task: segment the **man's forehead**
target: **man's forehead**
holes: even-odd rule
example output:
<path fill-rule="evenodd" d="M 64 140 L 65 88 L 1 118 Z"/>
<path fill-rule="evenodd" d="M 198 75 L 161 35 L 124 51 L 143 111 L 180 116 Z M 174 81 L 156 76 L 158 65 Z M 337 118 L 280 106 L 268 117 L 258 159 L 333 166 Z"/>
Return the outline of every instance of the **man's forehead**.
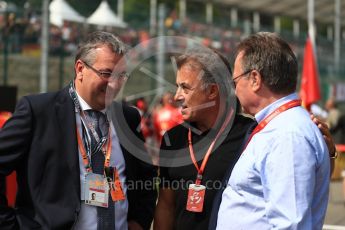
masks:
<path fill-rule="evenodd" d="M 194 70 L 190 68 L 186 67 L 179 70 L 178 69 L 176 80 L 176 84 L 179 85 L 183 85 L 196 86 L 200 84 L 203 84 L 202 73 L 204 72 Z"/>
<path fill-rule="evenodd" d="M 117 71 L 121 71 L 121 72 L 127 69 L 127 61 L 124 55 L 120 54 L 114 53 L 115 57 L 114 62 L 115 66 L 114 67 L 114 71 L 117 70 Z"/>
<path fill-rule="evenodd" d="M 194 61 L 189 61 L 185 63 L 178 69 L 178 73 L 185 75 L 199 75 L 203 70 L 202 71 L 202 66 L 198 62 Z"/>
<path fill-rule="evenodd" d="M 181 67 L 181 68 L 185 68 L 192 71 L 199 71 L 203 68 L 202 67 L 201 63 L 194 59 L 190 59 L 186 61 Z"/>
<path fill-rule="evenodd" d="M 237 55 L 235 59 L 234 65 L 234 71 L 236 71 L 235 69 L 238 68 L 240 68 L 242 65 L 242 60 L 244 55 L 244 51 L 240 51 Z"/>
<path fill-rule="evenodd" d="M 243 57 L 245 53 L 242 49 L 242 51 L 239 51 L 236 56 L 235 61 L 235 62 L 238 61 L 242 60 Z"/>
<path fill-rule="evenodd" d="M 177 75 L 179 77 L 188 78 L 193 77 L 199 75 L 200 71 L 200 69 L 197 69 L 192 66 L 188 65 L 183 65 L 179 70 L 178 68 Z"/>

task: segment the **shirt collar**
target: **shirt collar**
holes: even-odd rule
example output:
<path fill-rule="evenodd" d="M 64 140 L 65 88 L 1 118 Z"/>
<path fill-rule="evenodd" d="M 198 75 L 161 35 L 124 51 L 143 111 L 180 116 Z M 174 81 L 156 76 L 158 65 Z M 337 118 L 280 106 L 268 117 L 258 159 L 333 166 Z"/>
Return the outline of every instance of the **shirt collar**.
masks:
<path fill-rule="evenodd" d="M 80 106 L 83 111 L 90 110 L 92 110 L 91 106 L 79 95 L 77 91 L 76 92 Z M 102 112 L 104 114 L 106 113 L 106 109 L 104 109 L 99 112 Z"/>
<path fill-rule="evenodd" d="M 258 112 L 255 116 L 256 121 L 259 123 L 267 116 L 276 109 L 282 105 L 290 101 L 298 99 L 298 97 L 297 93 L 293 93 L 281 98 L 267 106 L 263 109 Z"/>

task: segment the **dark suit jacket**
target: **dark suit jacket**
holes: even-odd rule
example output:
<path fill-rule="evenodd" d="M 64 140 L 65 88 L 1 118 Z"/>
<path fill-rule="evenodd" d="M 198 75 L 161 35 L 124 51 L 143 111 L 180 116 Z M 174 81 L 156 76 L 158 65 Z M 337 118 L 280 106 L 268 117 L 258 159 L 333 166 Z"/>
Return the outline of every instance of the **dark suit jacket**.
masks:
<path fill-rule="evenodd" d="M 340 144 L 345 144 L 345 114 L 344 114 L 339 117 L 339 119 L 337 125 L 331 128 L 330 131 L 333 136 L 335 143 Z"/>
<path fill-rule="evenodd" d="M 17 171 L 18 190 L 16 200 L 16 207 L 13 209 L 7 206 L 5 194 L 0 194 L 0 229 L 71 229 L 77 220 L 80 209 L 80 189 L 78 149 L 76 135 L 76 122 L 74 106 L 68 92 L 68 87 L 58 92 L 23 97 L 18 103 L 12 118 L 7 122 L 0 133 L 0 178 L 7 176 L 13 171 Z M 143 138 L 138 128 L 140 121 L 139 113 L 133 108 L 116 104 L 112 108 L 113 120 L 121 145 L 126 165 L 126 171 L 127 183 L 144 180 L 151 180 L 157 175 L 154 167 L 146 163 L 149 159 L 143 148 Z M 137 222 L 145 229 L 149 229 L 153 216 L 157 192 L 152 189 L 138 186 L 129 188 L 127 196 L 129 204 L 128 220 L 133 220 Z M 129 153 L 127 149 L 136 150 L 140 160 Z M 133 144 L 128 138 L 132 138 L 136 148 L 132 148 Z"/>

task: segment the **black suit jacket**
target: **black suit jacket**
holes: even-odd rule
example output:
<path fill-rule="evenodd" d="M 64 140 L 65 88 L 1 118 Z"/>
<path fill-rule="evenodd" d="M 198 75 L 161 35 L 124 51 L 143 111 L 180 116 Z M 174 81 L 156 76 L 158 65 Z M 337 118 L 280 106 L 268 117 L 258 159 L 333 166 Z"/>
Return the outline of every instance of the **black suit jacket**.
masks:
<path fill-rule="evenodd" d="M 5 194 L 0 194 L 0 229 L 71 229 L 76 222 L 80 209 L 80 189 L 78 149 L 76 135 L 76 122 L 74 105 L 67 88 L 57 92 L 23 97 L 18 103 L 12 118 L 7 122 L 0 133 L 0 178 L 5 177 L 15 170 L 17 174 L 18 189 L 15 208 L 8 207 Z M 146 180 L 152 180 L 157 175 L 154 167 L 146 163 L 149 159 L 143 148 L 143 138 L 139 129 L 140 117 L 136 109 L 114 103 L 112 111 L 114 125 L 119 138 L 125 161 L 127 183 Z M 137 222 L 145 229 L 149 229 L 153 216 L 157 192 L 152 189 L 138 186 L 129 188 L 127 195 L 129 205 L 128 220 L 133 220 Z M 138 159 L 129 153 L 133 144 L 127 138 L 132 138 L 136 147 L 137 154 L 142 160 Z"/>

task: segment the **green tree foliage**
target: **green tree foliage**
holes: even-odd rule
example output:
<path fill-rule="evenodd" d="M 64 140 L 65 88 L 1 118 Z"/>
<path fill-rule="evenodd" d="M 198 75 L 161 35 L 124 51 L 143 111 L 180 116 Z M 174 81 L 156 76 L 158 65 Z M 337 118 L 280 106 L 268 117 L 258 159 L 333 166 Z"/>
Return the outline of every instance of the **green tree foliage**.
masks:
<path fill-rule="evenodd" d="M 132 27 L 138 29 L 148 29 L 149 27 L 150 15 L 150 0 L 139 0 L 141 1 L 135 0 L 124 0 L 124 20 Z"/>

